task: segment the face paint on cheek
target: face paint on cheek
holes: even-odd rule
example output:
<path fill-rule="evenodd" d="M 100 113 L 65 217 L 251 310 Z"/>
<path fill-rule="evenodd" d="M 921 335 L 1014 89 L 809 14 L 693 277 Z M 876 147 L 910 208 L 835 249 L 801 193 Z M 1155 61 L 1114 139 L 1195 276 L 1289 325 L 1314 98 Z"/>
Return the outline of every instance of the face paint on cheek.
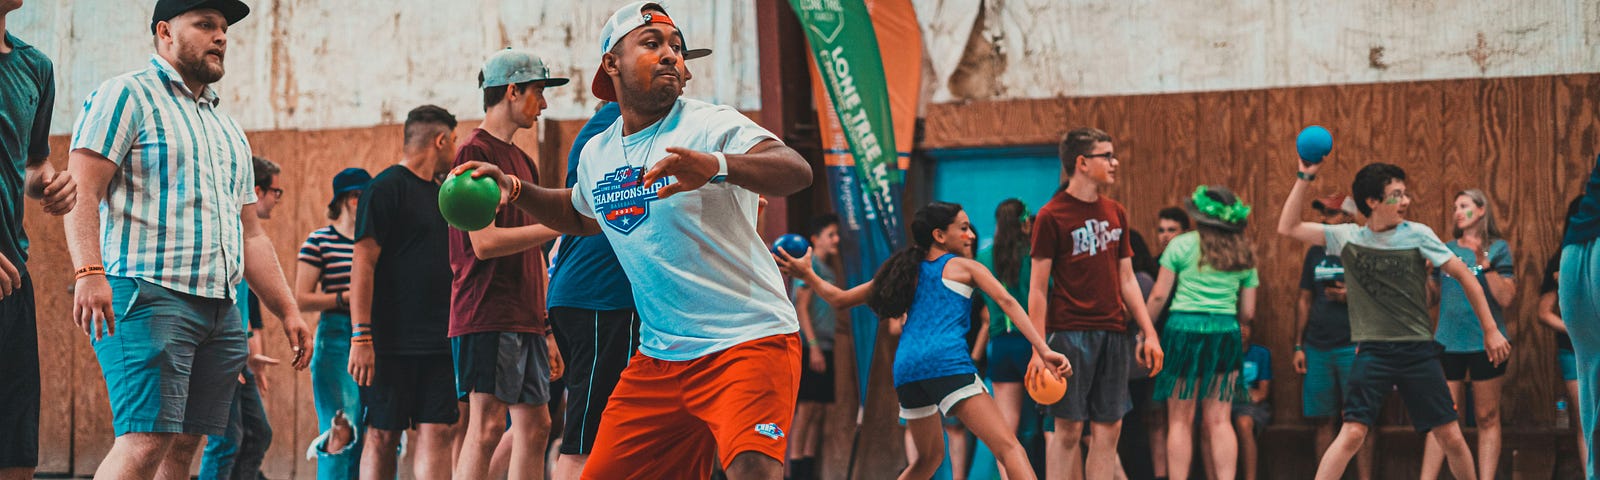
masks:
<path fill-rule="evenodd" d="M 1385 199 L 1384 203 L 1388 205 L 1393 205 L 1398 204 L 1400 199 L 1397 197 L 1389 197 Z"/>
<path fill-rule="evenodd" d="M 648 85 L 655 75 L 654 71 L 656 67 L 660 62 L 660 57 L 658 54 L 651 53 L 640 55 L 636 61 L 635 71 L 639 85 Z"/>
<path fill-rule="evenodd" d="M 1465 214 L 1466 219 L 1470 220 L 1471 219 L 1472 219 L 1474 215 L 1474 211 L 1468 210 Z"/>
<path fill-rule="evenodd" d="M 542 103 L 537 96 L 531 95 L 531 89 L 529 90 L 530 96 L 524 100 L 522 111 L 522 115 L 526 118 L 532 119 L 538 116 L 541 110 L 540 105 Z"/>

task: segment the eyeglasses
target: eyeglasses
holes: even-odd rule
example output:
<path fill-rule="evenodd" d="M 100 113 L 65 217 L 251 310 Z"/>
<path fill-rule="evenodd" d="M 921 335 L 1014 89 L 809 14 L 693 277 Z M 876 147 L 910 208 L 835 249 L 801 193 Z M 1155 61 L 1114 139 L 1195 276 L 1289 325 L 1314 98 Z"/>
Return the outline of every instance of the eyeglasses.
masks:
<path fill-rule="evenodd" d="M 1164 228 L 1158 227 L 1157 232 L 1162 234 L 1169 233 L 1180 233 L 1182 229 L 1178 228 Z"/>
<path fill-rule="evenodd" d="M 1086 158 L 1103 158 L 1109 161 L 1114 161 L 1118 160 L 1114 152 L 1104 152 L 1106 153 L 1081 155 Z"/>

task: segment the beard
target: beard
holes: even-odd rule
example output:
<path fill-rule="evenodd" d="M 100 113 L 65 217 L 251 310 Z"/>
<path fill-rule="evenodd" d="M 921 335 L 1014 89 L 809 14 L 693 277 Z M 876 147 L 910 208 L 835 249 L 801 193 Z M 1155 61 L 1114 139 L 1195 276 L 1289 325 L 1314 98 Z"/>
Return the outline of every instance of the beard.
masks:
<path fill-rule="evenodd" d="M 206 84 L 211 84 L 220 80 L 223 76 L 225 71 L 222 61 L 218 60 L 213 63 L 207 57 L 209 48 L 186 45 L 179 43 L 178 48 L 177 63 L 172 66 L 186 79 Z"/>
<path fill-rule="evenodd" d="M 631 81 L 632 75 L 619 75 L 620 96 L 626 96 L 629 100 L 629 108 L 644 112 L 656 112 L 668 110 L 682 94 L 683 82 L 672 83 L 653 86 L 655 75 L 651 76 L 645 85 L 634 85 Z"/>

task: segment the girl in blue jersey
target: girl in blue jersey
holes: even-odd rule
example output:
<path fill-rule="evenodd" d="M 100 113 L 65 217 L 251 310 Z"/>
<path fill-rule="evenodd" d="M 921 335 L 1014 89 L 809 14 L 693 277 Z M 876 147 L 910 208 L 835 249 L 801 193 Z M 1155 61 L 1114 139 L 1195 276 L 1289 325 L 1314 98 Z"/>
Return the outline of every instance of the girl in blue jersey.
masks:
<path fill-rule="evenodd" d="M 796 260 L 779 250 L 779 261 L 785 271 L 815 287 L 815 294 L 836 307 L 845 308 L 866 304 L 882 319 L 905 318 L 893 366 L 894 381 L 900 405 L 918 452 L 916 460 L 898 477 L 902 480 L 931 478 L 943 459 L 944 443 L 939 414 L 954 415 L 991 449 L 1011 480 L 1036 478 L 1025 453 L 1014 434 L 1016 426 L 1005 421 L 992 397 L 988 395 L 968 352 L 966 334 L 971 327 L 972 295 L 975 287 L 991 297 L 1011 318 L 1029 318 L 1021 305 L 984 265 L 951 252 L 963 252 L 975 240 L 968 217 L 957 204 L 936 202 L 917 211 L 911 226 L 914 244 L 895 253 L 878 270 L 873 280 L 846 291 L 820 280 L 811 269 L 810 253 Z M 1016 325 L 1040 358 L 1061 376 L 1071 373 L 1066 357 L 1052 351 L 1030 322 Z"/>

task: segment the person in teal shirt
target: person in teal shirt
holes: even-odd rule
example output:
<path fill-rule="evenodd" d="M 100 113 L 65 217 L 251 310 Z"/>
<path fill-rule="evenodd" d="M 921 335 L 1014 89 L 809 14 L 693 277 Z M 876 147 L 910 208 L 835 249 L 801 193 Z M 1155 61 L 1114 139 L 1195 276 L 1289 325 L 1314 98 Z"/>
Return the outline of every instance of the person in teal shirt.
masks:
<path fill-rule="evenodd" d="M 1473 408 L 1477 422 L 1478 472 L 1491 477 L 1498 469 L 1502 440 L 1500 400 L 1508 364 L 1489 362 L 1482 331 L 1460 283 L 1436 268 L 1429 284 L 1431 297 L 1437 301 L 1439 314 L 1434 339 L 1445 348 L 1440 360 L 1455 405 L 1464 405 L 1464 383 L 1472 382 Z M 1491 314 L 1501 335 L 1507 336 L 1503 310 L 1514 300 L 1516 292 L 1515 271 L 1510 248 L 1498 226 L 1487 195 L 1481 189 L 1458 191 L 1453 203 L 1454 239 L 1445 246 L 1469 267 L 1487 297 Z M 1437 478 L 1443 465 L 1444 454 L 1438 443 L 1430 440 L 1425 443 L 1421 479 Z"/>
<path fill-rule="evenodd" d="M 1168 401 L 1167 467 L 1172 478 L 1185 478 L 1192 461 L 1191 433 L 1198 404 L 1216 478 L 1233 478 L 1237 468 L 1238 445 L 1231 421 L 1232 405 L 1251 400 L 1242 375 L 1244 356 L 1240 325 L 1248 325 L 1254 317 L 1258 276 L 1252 244 L 1244 233 L 1250 208 L 1226 187 L 1200 185 L 1184 206 L 1198 225 L 1197 230 L 1179 235 L 1170 242 L 1160 258 L 1161 269 L 1146 308 L 1155 317 L 1170 303 L 1172 313 L 1161 336 L 1163 350 L 1168 352 L 1166 367 L 1157 374 L 1153 398 Z"/>
<path fill-rule="evenodd" d="M 984 296 L 989 318 L 987 350 L 987 374 L 992 383 L 994 398 L 1007 425 L 1018 425 L 1026 397 L 1023 382 L 1031 354 L 1031 346 L 1016 327 L 1016 323 L 1028 319 L 1011 319 L 1001 309 L 992 297 Z M 1024 299 L 1028 298 L 1031 271 L 1030 244 L 1032 228 L 1032 212 L 1017 198 L 1003 200 L 995 209 L 994 243 L 976 253 L 977 260 L 992 271 L 1013 298 Z M 1042 430 L 1035 425 L 1022 429 L 1023 437 Z"/>

